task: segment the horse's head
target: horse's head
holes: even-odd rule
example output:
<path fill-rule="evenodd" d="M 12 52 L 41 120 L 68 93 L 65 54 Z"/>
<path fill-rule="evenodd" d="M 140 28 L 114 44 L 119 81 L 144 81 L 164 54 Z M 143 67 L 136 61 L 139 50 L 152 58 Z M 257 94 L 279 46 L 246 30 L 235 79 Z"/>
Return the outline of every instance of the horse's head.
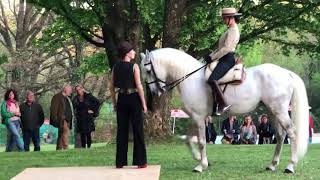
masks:
<path fill-rule="evenodd" d="M 163 88 L 165 85 L 165 81 L 160 78 L 157 73 L 159 73 L 160 72 L 155 65 L 157 64 L 154 61 L 152 53 L 151 53 L 147 50 L 146 49 L 146 54 L 142 53 L 140 54 L 141 58 L 141 67 L 144 80 L 145 78 L 146 84 L 146 88 L 150 88 L 149 89 L 152 95 L 156 95 L 159 96 L 166 90 Z"/>

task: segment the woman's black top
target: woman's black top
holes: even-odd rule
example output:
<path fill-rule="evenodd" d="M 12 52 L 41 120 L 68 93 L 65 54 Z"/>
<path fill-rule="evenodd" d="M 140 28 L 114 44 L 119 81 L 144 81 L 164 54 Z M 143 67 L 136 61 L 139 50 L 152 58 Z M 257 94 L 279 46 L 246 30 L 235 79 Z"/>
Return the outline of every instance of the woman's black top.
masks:
<path fill-rule="evenodd" d="M 135 80 L 134 79 L 134 71 L 133 66 L 134 68 L 134 63 L 121 61 L 118 61 L 114 66 L 113 72 L 114 80 L 114 86 L 121 89 L 132 89 L 136 88 Z"/>

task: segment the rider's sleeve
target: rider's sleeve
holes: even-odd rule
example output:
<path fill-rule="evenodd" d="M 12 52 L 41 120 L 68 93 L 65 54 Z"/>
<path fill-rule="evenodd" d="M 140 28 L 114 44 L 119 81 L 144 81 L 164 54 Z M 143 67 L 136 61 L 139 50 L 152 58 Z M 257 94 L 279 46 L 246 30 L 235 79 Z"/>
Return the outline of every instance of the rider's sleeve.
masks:
<path fill-rule="evenodd" d="M 212 59 L 213 60 L 218 60 L 230 52 L 234 52 L 237 44 L 239 40 L 239 31 L 238 33 L 236 29 L 229 29 L 227 33 L 223 44 L 222 47 L 210 54 L 210 56 Z"/>

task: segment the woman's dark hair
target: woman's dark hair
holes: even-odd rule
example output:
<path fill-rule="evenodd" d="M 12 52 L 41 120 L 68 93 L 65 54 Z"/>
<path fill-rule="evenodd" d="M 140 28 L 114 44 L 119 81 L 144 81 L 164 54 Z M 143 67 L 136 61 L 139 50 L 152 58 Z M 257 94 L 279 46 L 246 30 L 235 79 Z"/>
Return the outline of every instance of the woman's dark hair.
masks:
<path fill-rule="evenodd" d="M 14 95 L 14 98 L 17 102 L 18 100 L 18 95 L 16 90 L 12 89 L 8 89 L 5 94 L 4 96 L 4 100 L 6 101 L 9 100 L 9 95 L 12 91 Z"/>
<path fill-rule="evenodd" d="M 261 119 L 264 118 L 268 118 L 267 114 L 263 114 L 262 116 L 261 114 Z"/>
<path fill-rule="evenodd" d="M 118 55 L 120 58 L 124 58 L 128 52 L 129 52 L 134 49 L 132 45 L 127 41 L 123 41 L 119 44 L 118 49 Z"/>

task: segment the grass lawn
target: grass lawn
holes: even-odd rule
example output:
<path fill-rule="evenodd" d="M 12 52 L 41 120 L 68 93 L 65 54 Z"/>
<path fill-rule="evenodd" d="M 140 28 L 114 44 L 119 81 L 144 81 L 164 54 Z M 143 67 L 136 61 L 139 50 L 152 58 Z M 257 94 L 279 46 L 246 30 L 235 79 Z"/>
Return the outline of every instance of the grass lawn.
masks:
<path fill-rule="evenodd" d="M 284 145 L 284 147 L 280 164 L 276 172 L 266 172 L 264 169 L 268 162 L 270 162 L 274 149 L 274 145 L 264 145 L 260 146 L 256 145 L 251 146 L 241 145 L 208 145 L 207 151 L 210 163 L 212 164 L 207 171 L 201 173 L 193 173 L 192 170 L 197 163 L 191 157 L 191 155 L 184 143 L 176 142 L 178 143 L 154 144 L 150 144 L 147 148 L 149 164 L 161 164 L 161 179 L 177 180 L 182 179 L 193 179 L 197 180 L 204 179 L 241 179 L 245 180 L 252 179 L 307 179 L 319 179 L 320 175 L 320 144 L 314 144 L 310 146 L 307 155 L 299 164 L 294 175 L 290 175 L 282 173 L 289 160 L 289 145 Z M 41 149 L 49 151 L 21 153 L 10 153 L 0 152 L 0 180 L 10 179 L 11 178 L 26 168 L 31 167 L 51 167 L 74 166 L 110 166 L 114 165 L 115 157 L 115 144 L 98 144 L 89 150 L 77 149 L 55 152 L 57 151 L 51 151 L 55 146 L 43 147 Z M 131 151 L 129 154 L 129 162 L 131 162 Z M 130 150 L 133 148 L 130 145 Z"/>

